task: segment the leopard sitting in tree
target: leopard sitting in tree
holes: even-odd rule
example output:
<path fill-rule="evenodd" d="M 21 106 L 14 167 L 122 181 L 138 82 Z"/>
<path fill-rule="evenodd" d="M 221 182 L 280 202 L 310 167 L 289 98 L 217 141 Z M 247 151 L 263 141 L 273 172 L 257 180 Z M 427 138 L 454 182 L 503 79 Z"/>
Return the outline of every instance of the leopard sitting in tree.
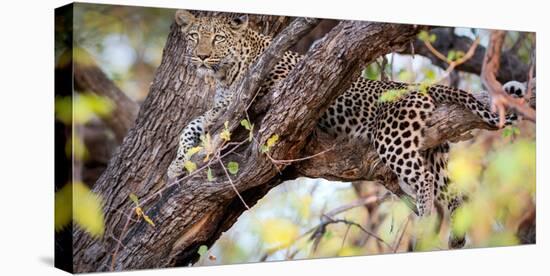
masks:
<path fill-rule="evenodd" d="M 453 213 L 463 202 L 462 195 L 451 192 L 446 171 L 450 144 L 446 143 L 424 151 L 420 151 L 427 119 L 440 103 L 452 103 L 462 105 L 491 125 L 498 126 L 500 117 L 491 111 L 468 92 L 440 85 L 429 86 L 423 91 L 416 86 L 390 81 L 371 80 L 359 77 L 346 92 L 338 97 L 322 116 L 318 124 L 321 129 L 336 136 L 345 135 L 352 138 L 365 138 L 374 145 L 382 162 L 398 176 L 400 188 L 415 199 L 419 216 L 428 216 L 432 212 L 435 202 L 446 209 L 451 218 Z M 199 75 L 210 74 L 216 79 L 216 93 L 214 107 L 188 124 L 181 133 L 177 155 L 169 167 L 167 173 L 169 178 L 173 179 L 182 176 L 185 172 L 184 165 L 187 151 L 199 143 L 200 138 L 232 101 L 234 94 L 228 89 L 230 85 L 245 74 L 249 67 L 271 42 L 271 38 L 248 28 L 248 19 L 247 15 L 231 19 L 220 17 L 196 17 L 188 11 L 178 10 L 175 16 L 175 20 L 188 41 L 188 54 Z M 262 87 L 267 90 L 288 75 L 302 57 L 296 53 L 288 51 L 272 70 Z M 379 97 L 388 90 L 403 90 L 409 91 L 396 101 L 380 102 Z M 525 93 L 525 86 L 517 81 L 505 84 L 505 90 L 514 95 L 521 96 Z M 465 238 L 452 233 L 448 243 L 451 248 L 463 247 Z M 518 119 L 516 114 L 507 114 L 506 125 L 511 124 Z"/>

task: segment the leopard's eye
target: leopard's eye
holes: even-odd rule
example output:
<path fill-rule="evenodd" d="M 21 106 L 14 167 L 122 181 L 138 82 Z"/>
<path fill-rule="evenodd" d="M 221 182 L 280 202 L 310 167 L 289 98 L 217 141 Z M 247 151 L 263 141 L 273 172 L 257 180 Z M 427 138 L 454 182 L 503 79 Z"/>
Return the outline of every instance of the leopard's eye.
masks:
<path fill-rule="evenodd" d="M 220 42 L 225 41 L 226 37 L 222 35 L 217 35 L 214 37 L 214 41 L 216 42 Z"/>
<path fill-rule="evenodd" d="M 190 33 L 188 34 L 188 38 L 195 40 L 198 40 L 199 36 L 199 34 L 195 32 Z"/>

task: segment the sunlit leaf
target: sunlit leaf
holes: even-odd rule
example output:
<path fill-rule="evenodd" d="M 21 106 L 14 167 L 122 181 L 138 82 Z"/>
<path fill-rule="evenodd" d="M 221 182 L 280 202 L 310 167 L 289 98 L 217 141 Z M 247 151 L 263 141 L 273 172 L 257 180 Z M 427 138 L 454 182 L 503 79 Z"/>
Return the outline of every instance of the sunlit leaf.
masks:
<path fill-rule="evenodd" d="M 196 170 L 197 169 L 197 165 L 194 162 L 187 160 L 184 162 L 184 166 L 186 170 L 190 173 Z"/>
<path fill-rule="evenodd" d="M 230 173 L 234 175 L 236 175 L 238 173 L 239 169 L 239 164 L 236 162 L 232 161 L 227 164 L 227 168 L 229 172 Z"/>
<path fill-rule="evenodd" d="M 245 129 L 249 130 L 249 142 L 252 141 L 253 137 L 253 133 L 254 125 L 250 123 L 247 119 L 243 119 L 240 123 Z"/>
<path fill-rule="evenodd" d="M 212 172 L 211 168 L 209 167 L 207 170 L 207 177 L 208 181 L 214 181 L 215 179 Z"/>
<path fill-rule="evenodd" d="M 215 149 L 211 141 L 211 135 L 208 133 L 204 134 L 206 135 L 201 135 L 201 137 L 200 138 L 202 147 L 205 149 L 206 155 L 203 161 L 205 162 L 209 160 L 210 155 L 213 154 Z"/>
<path fill-rule="evenodd" d="M 262 235 L 263 241 L 271 247 L 285 248 L 292 244 L 295 239 L 297 238 L 299 231 L 297 226 L 289 220 L 281 218 L 271 218 L 273 219 L 268 219 L 262 222 Z"/>
<path fill-rule="evenodd" d="M 453 231 L 458 235 L 461 236 L 465 235 L 472 225 L 474 220 L 474 210 L 468 205 L 467 205 L 456 210 L 454 215 L 452 229 L 453 227 Z"/>
<path fill-rule="evenodd" d="M 200 146 L 195 146 L 188 150 L 188 152 L 186 154 L 186 158 L 189 159 L 195 154 L 202 150 L 204 148 Z"/>
<path fill-rule="evenodd" d="M 198 250 L 197 252 L 201 257 L 201 258 L 205 256 L 206 255 L 208 251 L 208 247 L 205 245 L 201 245 Z"/>
<path fill-rule="evenodd" d="M 399 99 L 408 93 L 408 89 L 390 89 L 392 90 L 388 90 L 380 95 L 378 99 L 378 102 L 383 103 L 387 102 L 391 102 L 395 101 Z"/>
<path fill-rule="evenodd" d="M 250 122 L 246 119 L 242 119 L 244 120 L 241 120 L 240 124 L 246 129 L 249 130 L 251 130 L 251 126 Z"/>
<path fill-rule="evenodd" d="M 130 193 L 129 197 L 136 206 L 139 205 L 139 201 L 137 196 L 133 193 Z"/>
<path fill-rule="evenodd" d="M 429 33 L 427 31 L 423 30 L 418 33 L 417 38 L 423 41 L 429 41 L 430 37 L 429 39 Z"/>
<path fill-rule="evenodd" d="M 231 132 L 230 132 L 228 127 L 228 123 L 227 120 L 224 124 L 224 130 L 221 132 L 220 136 L 223 140 L 227 141 L 230 141 L 231 139 Z"/>
<path fill-rule="evenodd" d="M 142 216 L 145 221 L 149 224 L 154 227 L 155 225 L 153 221 L 152 221 L 150 217 L 145 214 L 142 215 Z"/>
<path fill-rule="evenodd" d="M 515 233 L 509 231 L 505 231 L 507 232 L 496 233 L 490 237 L 488 242 L 488 246 L 494 247 L 495 246 L 508 246 L 515 245 L 519 244 L 519 241 Z"/>
<path fill-rule="evenodd" d="M 273 135 L 268 139 L 266 144 L 268 148 L 270 148 L 274 146 L 277 142 L 279 140 L 279 136 L 276 134 Z"/>
<path fill-rule="evenodd" d="M 59 190 L 55 194 L 55 224 L 54 222 L 56 232 L 61 230 L 67 226 L 70 223 L 72 214 L 72 185 L 66 184 Z"/>
<path fill-rule="evenodd" d="M 338 256 L 355 256 L 363 254 L 361 248 L 354 246 L 345 246 L 338 252 Z"/>
<path fill-rule="evenodd" d="M 273 145 L 274 146 L 276 144 L 279 138 L 280 137 L 276 134 L 274 134 L 267 140 L 266 144 L 261 146 L 260 150 L 262 153 L 266 153 L 270 151 Z"/>
<path fill-rule="evenodd" d="M 71 136 L 71 139 L 67 141 L 67 143 L 65 147 L 65 152 L 67 156 L 67 157 L 76 159 L 77 160 L 86 160 L 89 156 L 89 152 L 80 135 L 79 135 L 75 133 Z"/>
<path fill-rule="evenodd" d="M 311 206 L 313 199 L 311 196 L 312 195 L 305 195 L 299 198 L 298 211 L 302 219 L 308 219 L 310 215 L 311 211 Z"/>
<path fill-rule="evenodd" d="M 73 219 L 81 228 L 93 236 L 102 236 L 104 232 L 104 219 L 102 209 L 102 202 L 100 196 L 90 191 L 86 185 L 80 182 L 73 183 Z"/>

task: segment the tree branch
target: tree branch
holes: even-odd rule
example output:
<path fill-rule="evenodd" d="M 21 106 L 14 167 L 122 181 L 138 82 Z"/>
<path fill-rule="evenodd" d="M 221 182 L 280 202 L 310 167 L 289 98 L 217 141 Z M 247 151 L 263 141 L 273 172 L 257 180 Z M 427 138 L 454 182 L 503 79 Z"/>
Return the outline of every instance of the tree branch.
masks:
<path fill-rule="evenodd" d="M 90 55 L 80 47 L 76 53 L 77 57 L 74 63 L 74 79 L 75 89 L 82 92 L 90 92 L 108 99 L 114 104 L 114 109 L 110 115 L 102 119 L 105 123 L 114 133 L 117 140 L 120 144 L 137 117 L 139 108 L 138 104 L 132 100 L 117 87 L 95 63 Z"/>
<path fill-rule="evenodd" d="M 451 29 L 442 27 L 430 30 L 430 34 L 435 34 L 437 38 L 431 45 L 445 56 L 451 50 L 458 50 L 466 53 L 474 41 L 467 37 L 463 36 L 458 36 L 453 33 Z M 529 66 L 521 61 L 513 52 L 508 51 L 501 54 L 500 67 L 496 79 L 503 83 L 513 80 L 523 82 L 527 80 Z M 480 75 L 483 61 L 486 50 L 484 46 L 478 46 L 470 59 L 455 68 L 457 70 Z M 436 56 L 427 48 L 422 40 L 416 39 L 414 43 L 414 48 L 415 54 L 421 55 L 430 59 L 432 63 L 442 68 L 447 68 L 447 63 Z M 407 47 L 400 53 L 405 54 L 412 54 L 411 48 Z"/>
<path fill-rule="evenodd" d="M 506 109 L 511 108 L 525 117 L 525 118 L 534 122 L 536 115 L 534 109 L 526 105 L 524 99 L 520 99 L 514 98 L 505 92 L 501 84 L 497 79 L 497 72 L 499 71 L 501 52 L 505 35 L 505 31 L 497 30 L 493 30 L 491 33 L 488 49 L 483 60 L 483 63 L 481 77 L 482 82 L 489 91 L 491 95 L 491 108 L 494 112 L 498 112 L 500 117 L 500 126 L 504 126 L 505 120 Z M 529 70 L 528 76 L 531 76 L 533 70 Z M 529 83 L 528 88 L 532 85 Z M 531 94 L 529 89 L 529 94 Z"/>

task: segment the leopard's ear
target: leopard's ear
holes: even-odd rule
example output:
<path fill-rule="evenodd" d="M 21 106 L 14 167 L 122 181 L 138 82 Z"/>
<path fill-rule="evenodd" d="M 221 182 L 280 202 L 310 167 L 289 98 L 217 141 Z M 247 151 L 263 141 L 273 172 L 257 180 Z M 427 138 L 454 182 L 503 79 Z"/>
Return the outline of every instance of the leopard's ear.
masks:
<path fill-rule="evenodd" d="M 248 15 L 241 15 L 241 16 L 231 19 L 230 24 L 231 28 L 236 31 L 240 31 L 245 30 L 248 26 Z"/>
<path fill-rule="evenodd" d="M 178 10 L 175 15 L 175 20 L 178 25 L 182 27 L 182 30 L 184 30 L 191 24 L 196 21 L 196 17 L 188 11 L 184 10 Z"/>

